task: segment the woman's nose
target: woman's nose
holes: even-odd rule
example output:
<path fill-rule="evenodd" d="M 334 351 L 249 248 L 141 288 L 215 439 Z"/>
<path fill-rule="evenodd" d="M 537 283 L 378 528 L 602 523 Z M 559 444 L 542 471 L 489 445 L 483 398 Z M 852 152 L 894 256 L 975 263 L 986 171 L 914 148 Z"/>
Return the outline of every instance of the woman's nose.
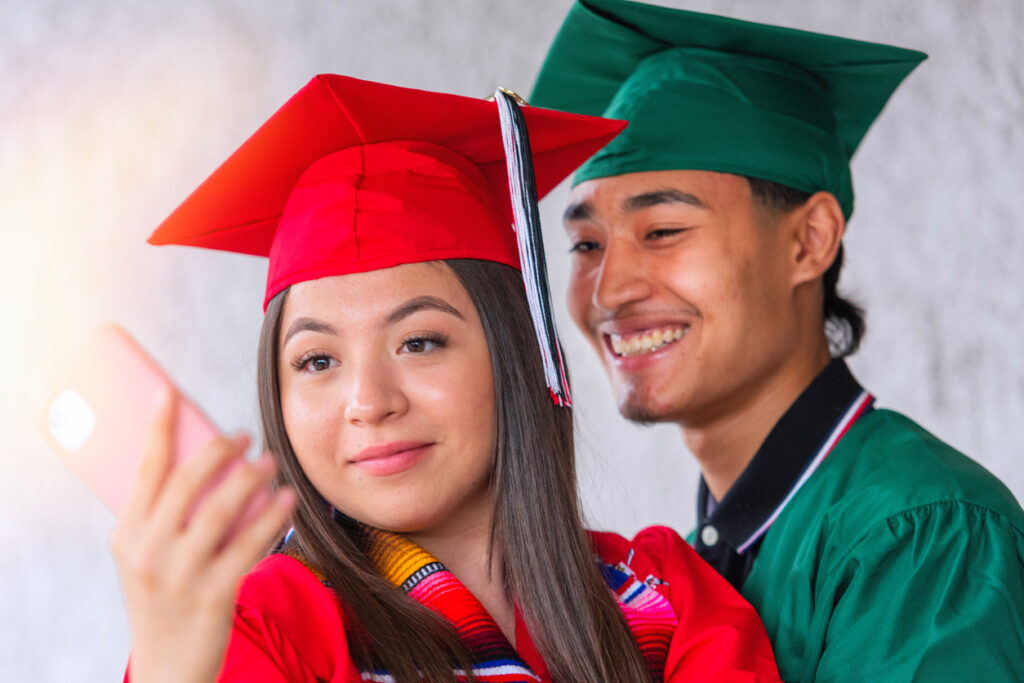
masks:
<path fill-rule="evenodd" d="M 368 363 L 356 368 L 351 367 L 344 412 L 345 421 L 353 425 L 375 425 L 403 414 L 408 408 L 408 400 L 391 371 L 381 363 L 372 364 Z"/>

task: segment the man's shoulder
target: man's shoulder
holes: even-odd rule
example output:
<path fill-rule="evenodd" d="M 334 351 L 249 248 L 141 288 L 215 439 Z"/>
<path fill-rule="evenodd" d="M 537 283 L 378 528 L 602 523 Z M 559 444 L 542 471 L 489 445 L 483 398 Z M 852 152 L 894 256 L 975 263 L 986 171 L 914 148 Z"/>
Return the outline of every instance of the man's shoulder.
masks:
<path fill-rule="evenodd" d="M 862 418 L 841 440 L 809 482 L 809 494 L 829 509 L 818 512 L 855 515 L 861 527 L 872 520 L 880 522 L 913 510 L 922 510 L 938 504 L 977 507 L 1001 516 L 1024 533 L 1024 512 L 1008 488 L 981 465 L 931 433 L 906 416 L 891 410 L 877 409 Z M 803 500 L 804 504 L 814 505 L 814 500 Z"/>
<path fill-rule="evenodd" d="M 830 680 L 856 663 L 865 680 L 906 680 L 916 672 L 949 670 L 949 680 L 964 680 L 962 651 L 1020 652 L 1020 597 L 1024 592 L 1020 569 L 1024 554 L 1024 513 L 1008 489 L 983 467 L 904 416 L 888 410 L 876 410 L 859 419 L 800 490 L 767 532 L 743 593 L 758 610 L 773 641 L 784 678 L 800 680 L 828 671 Z M 879 635 L 899 628 L 899 648 Z M 988 672 L 981 678 L 1007 681 L 1004 671 Z M 996 670 L 1007 662 L 978 654 Z M 944 629 L 936 631 L 933 624 L 944 623 Z"/>
<path fill-rule="evenodd" d="M 756 587 L 761 579 L 779 580 L 794 573 L 807 572 L 809 577 L 839 573 L 847 563 L 864 564 L 883 562 L 901 548 L 928 548 L 928 553 L 941 553 L 944 547 L 952 552 L 966 537 L 986 538 L 995 543 L 1024 549 L 1024 512 L 1009 490 L 992 473 L 901 414 L 886 410 L 876 410 L 865 416 L 847 433 L 783 511 L 765 536 L 750 579 Z"/>
<path fill-rule="evenodd" d="M 862 417 L 841 440 L 779 516 L 766 535 L 759 556 L 790 556 L 794 553 L 828 563 L 848 556 L 858 546 L 867 543 L 876 547 L 884 538 L 896 543 L 896 531 L 905 541 L 910 534 L 934 534 L 928 529 L 938 524 L 985 530 L 1024 538 L 1024 512 L 1008 488 L 980 465 L 905 416 L 894 411 L 878 409 Z"/>

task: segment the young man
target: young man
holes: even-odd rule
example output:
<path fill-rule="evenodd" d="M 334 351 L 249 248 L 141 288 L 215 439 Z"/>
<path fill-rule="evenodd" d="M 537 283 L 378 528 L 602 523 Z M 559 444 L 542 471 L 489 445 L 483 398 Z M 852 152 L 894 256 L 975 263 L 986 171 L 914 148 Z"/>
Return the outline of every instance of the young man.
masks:
<path fill-rule="evenodd" d="M 579 170 L 564 219 L 573 247 L 570 312 L 605 364 L 621 413 L 633 421 L 677 423 L 702 469 L 694 546 L 758 608 L 773 641 L 783 679 L 795 681 L 1024 680 L 1024 513 L 1007 488 L 982 468 L 898 413 L 877 408 L 841 359 L 856 349 L 864 328 L 861 311 L 836 293 L 844 231 L 854 203 L 848 160 L 896 86 L 926 55 L 908 50 L 617 0 L 580 0 L 570 11 L 539 76 L 531 101 L 537 105 L 630 120 L 627 130 Z"/>

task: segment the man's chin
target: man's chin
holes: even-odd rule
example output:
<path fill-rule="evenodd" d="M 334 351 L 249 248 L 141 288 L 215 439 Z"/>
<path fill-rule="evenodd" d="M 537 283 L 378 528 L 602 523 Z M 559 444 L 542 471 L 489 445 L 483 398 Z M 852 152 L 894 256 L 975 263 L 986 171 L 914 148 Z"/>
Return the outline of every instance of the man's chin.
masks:
<path fill-rule="evenodd" d="M 643 426 L 649 426 L 657 423 L 669 421 L 671 419 L 666 411 L 650 404 L 650 402 L 639 400 L 635 397 L 629 397 L 624 401 L 619 403 L 619 411 L 622 416 L 628 420 Z"/>

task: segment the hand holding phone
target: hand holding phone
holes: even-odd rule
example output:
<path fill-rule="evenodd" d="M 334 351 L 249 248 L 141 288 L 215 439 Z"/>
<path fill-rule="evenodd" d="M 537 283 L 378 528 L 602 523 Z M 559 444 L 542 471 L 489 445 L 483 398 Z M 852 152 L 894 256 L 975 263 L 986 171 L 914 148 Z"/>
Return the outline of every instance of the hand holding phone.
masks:
<path fill-rule="evenodd" d="M 232 628 L 236 593 L 240 578 L 277 538 L 293 507 L 294 493 L 286 489 L 271 497 L 268 490 L 276 468 L 269 454 L 252 463 L 240 459 L 248 443 L 247 437 L 218 438 L 203 446 L 197 455 L 175 465 L 171 439 L 176 431 L 176 396 L 168 390 L 151 424 L 145 453 L 111 538 L 111 547 L 118 566 L 133 635 L 130 677 L 135 680 L 158 680 L 173 672 L 175 681 L 213 681 L 217 677 Z"/>
<path fill-rule="evenodd" d="M 115 514 L 119 514 L 136 479 L 150 433 L 157 398 L 170 391 L 175 426 L 169 436 L 173 468 L 192 458 L 206 445 L 220 438 L 219 432 L 199 408 L 178 390 L 161 368 L 124 329 L 113 323 L 104 323 L 95 330 L 80 349 L 48 407 L 45 431 L 51 443 L 71 468 Z M 236 458 L 213 476 L 193 502 L 190 511 L 195 509 L 203 497 L 242 462 Z M 254 496 L 236 522 L 235 527 L 245 523 L 266 503 L 270 491 L 263 491 Z"/>
<path fill-rule="evenodd" d="M 269 487 L 276 467 L 268 455 L 253 463 L 243 460 L 247 437 L 224 438 L 195 406 L 175 390 L 170 380 L 126 332 L 114 325 L 104 325 L 89 339 L 48 408 L 44 430 L 71 468 L 120 516 L 110 541 L 122 582 L 133 635 L 132 679 L 147 680 L 173 672 L 176 680 L 215 680 L 230 635 L 236 587 L 240 578 L 276 538 L 294 506 L 294 495 L 289 489 L 272 494 Z"/>

